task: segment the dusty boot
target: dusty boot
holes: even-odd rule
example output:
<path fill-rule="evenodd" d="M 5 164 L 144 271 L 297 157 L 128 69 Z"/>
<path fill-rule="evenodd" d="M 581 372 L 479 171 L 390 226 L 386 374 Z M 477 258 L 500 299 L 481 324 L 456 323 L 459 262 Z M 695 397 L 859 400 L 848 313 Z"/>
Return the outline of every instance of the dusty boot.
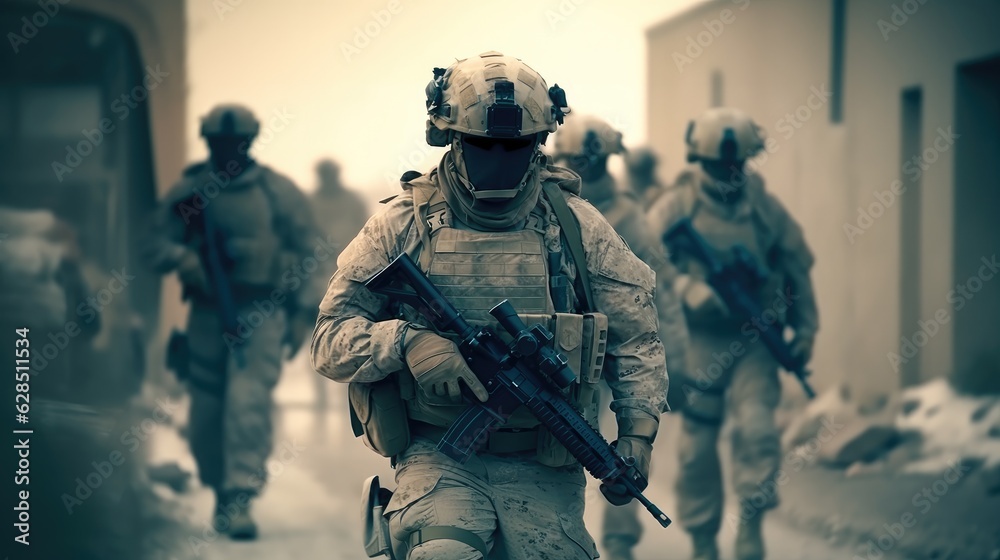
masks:
<path fill-rule="evenodd" d="M 631 550 L 635 544 L 634 539 L 617 536 L 611 536 L 604 539 L 603 546 L 605 554 L 601 557 L 607 560 L 635 560 Z"/>
<path fill-rule="evenodd" d="M 257 527 L 250 514 L 250 501 L 246 500 L 243 506 L 239 502 L 234 500 L 237 506 L 234 514 L 230 520 L 230 524 L 228 532 L 230 538 L 234 540 L 254 540 L 257 536 Z"/>
<path fill-rule="evenodd" d="M 692 560 L 718 560 L 719 554 L 716 542 L 716 531 L 696 530 L 690 532 L 692 540 L 692 547 L 693 549 Z"/>
<path fill-rule="evenodd" d="M 758 513 L 747 519 L 741 521 L 739 527 L 735 545 L 735 553 L 737 560 L 763 560 L 765 552 L 762 535 L 762 523 L 763 513 Z"/>

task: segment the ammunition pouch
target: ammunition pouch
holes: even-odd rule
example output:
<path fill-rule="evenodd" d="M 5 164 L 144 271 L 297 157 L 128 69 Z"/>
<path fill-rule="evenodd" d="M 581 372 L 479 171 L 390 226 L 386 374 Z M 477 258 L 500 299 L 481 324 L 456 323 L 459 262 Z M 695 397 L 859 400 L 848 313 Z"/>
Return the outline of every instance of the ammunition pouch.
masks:
<path fill-rule="evenodd" d="M 385 457 L 392 457 L 400 453 L 410 445 L 410 431 L 404 402 L 396 374 L 393 374 L 380 381 L 372 383 L 350 382 L 348 390 L 352 428 L 356 437 L 361 437 L 365 445 L 377 453 Z"/>
<path fill-rule="evenodd" d="M 551 329 L 554 336 L 555 349 L 566 356 L 569 366 L 578 374 L 577 382 L 570 386 L 566 395 L 581 415 L 597 430 L 600 395 L 599 390 L 607 344 L 608 328 L 608 317 L 600 313 L 591 313 L 583 315 L 558 313 L 553 315 Z M 570 465 L 576 462 L 575 457 L 543 426 L 539 426 L 539 433 L 536 459 L 542 464 L 551 467 L 560 467 Z"/>

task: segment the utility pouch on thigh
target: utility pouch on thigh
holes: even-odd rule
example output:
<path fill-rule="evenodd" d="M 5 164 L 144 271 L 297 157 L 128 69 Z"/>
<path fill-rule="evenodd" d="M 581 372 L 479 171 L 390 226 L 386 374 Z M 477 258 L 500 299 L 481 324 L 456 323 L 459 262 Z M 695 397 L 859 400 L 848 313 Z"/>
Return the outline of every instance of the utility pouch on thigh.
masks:
<path fill-rule="evenodd" d="M 569 365 L 577 374 L 577 382 L 573 384 L 567 396 L 574 406 L 596 430 L 597 423 L 599 396 L 598 387 L 601 377 L 606 349 L 608 329 L 606 316 L 599 313 L 582 315 L 557 313 L 553 317 L 552 331 L 555 337 L 555 349 L 567 357 Z M 560 467 L 572 464 L 577 461 L 547 429 L 540 427 L 536 460 L 542 464 L 551 467 Z"/>
<path fill-rule="evenodd" d="M 350 383 L 348 392 L 351 412 L 352 427 L 356 437 L 361 437 L 366 446 L 385 457 L 393 457 L 407 448 L 410 442 L 410 431 L 404 402 L 401 394 L 396 375 L 391 375 L 380 381 L 372 383 Z"/>
<path fill-rule="evenodd" d="M 364 481 L 362 495 L 363 542 L 365 552 L 369 558 L 384 556 L 391 560 L 395 560 L 393 553 L 393 542 L 389 531 L 388 520 L 382 515 L 392 496 L 392 492 L 380 486 L 379 477 L 375 474 Z"/>

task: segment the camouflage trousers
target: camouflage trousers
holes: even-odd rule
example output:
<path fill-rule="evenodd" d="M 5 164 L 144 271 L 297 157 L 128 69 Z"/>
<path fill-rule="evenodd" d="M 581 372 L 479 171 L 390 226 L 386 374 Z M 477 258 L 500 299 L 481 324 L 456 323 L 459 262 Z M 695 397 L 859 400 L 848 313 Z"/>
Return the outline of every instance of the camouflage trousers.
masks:
<path fill-rule="evenodd" d="M 271 452 L 273 435 L 273 390 L 281 374 L 282 341 L 286 327 L 284 310 L 277 307 L 271 315 L 265 316 L 252 305 L 238 306 L 237 314 L 246 326 L 243 333 L 249 335 L 242 345 L 244 368 L 238 367 L 234 355 L 227 347 L 217 310 L 212 306 L 196 302 L 192 306 L 188 324 L 188 336 L 191 358 L 189 383 L 191 398 L 189 425 L 189 440 L 202 483 L 218 491 L 240 490 L 255 495 L 263 488 L 267 477 L 265 463 Z"/>
<path fill-rule="evenodd" d="M 693 377 L 684 381 L 691 386 L 683 388 L 688 403 L 682 414 L 682 428 L 679 438 L 679 473 L 676 485 L 679 520 L 689 530 L 717 531 L 721 524 L 724 500 L 718 441 L 724 417 L 728 415 L 731 427 L 732 463 L 732 485 L 742 505 L 760 511 L 776 507 L 778 499 L 771 482 L 780 464 L 780 438 L 774 422 L 774 412 L 779 402 L 781 390 L 776 363 L 762 342 L 732 330 L 723 334 L 692 329 L 689 353 Z"/>
<path fill-rule="evenodd" d="M 528 560 L 592 560 L 598 556 L 594 542 L 586 530 L 583 520 L 585 480 L 582 468 L 578 465 L 561 468 L 544 467 L 534 460 L 534 453 L 503 455 L 480 454 L 461 465 L 435 450 L 436 442 L 417 436 L 410 447 L 399 456 L 396 471 L 397 489 L 386 509 L 392 538 L 406 544 L 413 532 L 427 527 L 440 526 L 459 528 L 473 533 L 485 543 L 490 559 Z M 398 549 L 394 555 L 400 560 L 478 560 L 482 555 L 470 546 L 456 540 L 439 539 L 424 542 L 407 551 Z"/>

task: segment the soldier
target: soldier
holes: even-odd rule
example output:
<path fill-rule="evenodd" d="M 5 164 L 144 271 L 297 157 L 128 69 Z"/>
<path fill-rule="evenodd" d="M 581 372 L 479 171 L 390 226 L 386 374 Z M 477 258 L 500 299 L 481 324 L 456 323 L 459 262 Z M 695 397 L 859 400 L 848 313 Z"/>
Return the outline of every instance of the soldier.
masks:
<path fill-rule="evenodd" d="M 737 558 L 744 560 L 764 558 L 761 525 L 764 511 L 778 505 L 772 480 L 780 463 L 780 445 L 773 414 L 780 398 L 778 364 L 755 333 L 758 326 L 729 315 L 723 303 L 705 282 L 705 269 L 682 251 L 674 257 L 683 275 L 675 285 L 683 301 L 691 334 L 691 365 L 698 377 L 685 382 L 688 401 L 683 411 L 679 475 L 677 486 L 680 520 L 692 535 L 695 559 L 715 559 L 718 555 L 715 538 L 721 523 L 723 496 L 717 441 L 727 401 L 732 428 L 733 486 L 742 506 L 736 546 Z M 809 272 L 814 260 L 801 230 L 776 197 L 766 192 L 762 178 L 746 167 L 746 161 L 763 148 L 763 133 L 743 112 L 728 108 L 711 109 L 690 124 L 686 137 L 688 160 L 696 165 L 683 170 L 673 188 L 649 211 L 650 222 L 662 233 L 685 216 L 723 259 L 731 258 L 731 248 L 742 244 L 769 275 L 756 289 L 761 307 L 784 314 L 785 323 L 795 330 L 791 352 L 808 363 L 819 322 Z"/>
<path fill-rule="evenodd" d="M 658 159 L 655 153 L 648 147 L 642 147 L 629 150 L 625 153 L 625 162 L 629 180 L 629 185 L 638 198 L 644 208 L 648 209 L 664 191 L 664 187 L 660 182 L 657 176 L 656 171 L 658 164 Z"/>
<path fill-rule="evenodd" d="M 601 119 L 589 116 L 575 116 L 555 135 L 555 159 L 580 175 L 582 181 L 581 196 L 597 208 L 633 251 L 639 257 L 656 272 L 657 282 L 656 302 L 659 313 L 659 332 L 666 349 L 667 369 L 671 375 L 683 375 L 686 368 L 685 355 L 688 334 L 680 304 L 672 289 L 672 284 L 677 275 L 676 269 L 665 257 L 660 244 L 647 227 L 643 210 L 632 196 L 618 187 L 607 166 L 609 156 L 623 152 L 622 135 Z M 609 560 L 632 559 L 631 549 L 639 542 L 642 530 L 638 517 L 639 506 L 634 502 L 625 507 L 606 507 L 603 528 L 602 546 Z"/>
<path fill-rule="evenodd" d="M 286 327 L 301 307 L 299 300 L 308 290 L 300 290 L 295 266 L 313 253 L 309 242 L 313 229 L 306 199 L 289 179 L 254 161 L 247 153 L 260 125 L 250 110 L 238 105 L 218 105 L 202 119 L 201 132 L 209 147 L 209 161 L 192 165 L 160 204 L 154 219 L 154 233 L 146 256 L 151 267 L 160 274 L 176 270 L 190 305 L 184 368 L 191 393 L 189 440 L 202 482 L 216 492 L 215 526 L 235 539 L 255 539 L 257 528 L 250 515 L 250 500 L 260 493 L 266 478 L 265 462 L 272 448 L 272 390 L 280 377 L 282 346 L 288 336 Z"/>
<path fill-rule="evenodd" d="M 579 463 L 522 407 L 490 437 L 479 453 L 462 466 L 434 449 L 446 429 L 468 405 L 461 402 L 460 387 L 484 400 L 488 392 L 466 365 L 454 341 L 427 329 L 412 310 L 390 308 L 385 297 L 373 295 L 362 284 L 400 254 L 408 253 L 471 323 L 491 323 L 488 309 L 506 297 L 528 318 L 579 324 L 584 310 L 606 315 L 606 359 L 594 354 L 576 360 L 602 363 L 613 393 L 618 425 L 618 452 L 636 457 L 639 470 L 646 475 L 667 385 L 663 347 L 657 336 L 653 272 L 633 254 L 596 209 L 578 197 L 580 179 L 570 171 L 550 164 L 539 148 L 568 111 L 564 92 L 517 59 L 491 51 L 436 70 L 427 90 L 427 142 L 433 146 L 450 147 L 436 168 L 424 175 L 410 171 L 402 177 L 403 192 L 375 215 L 340 257 L 337 270 L 322 305 L 312 344 L 313 367 L 330 379 L 351 383 L 349 394 L 369 445 L 395 461 L 397 489 L 384 511 L 399 560 L 456 560 L 489 557 L 594 559 L 598 552 L 583 523 L 585 478 Z M 590 422 L 596 422 L 598 374 L 579 377 L 569 395 Z M 594 338 L 584 341 L 581 327 L 554 328 L 556 348 L 566 351 L 597 348 Z M 407 406 L 369 406 L 368 401 L 387 383 Z M 379 411 L 406 410 L 400 421 L 376 417 Z"/>
<path fill-rule="evenodd" d="M 341 181 L 339 165 L 333 159 L 323 159 L 315 166 L 320 185 L 310 198 L 310 206 L 313 212 L 314 220 L 325 236 L 327 243 L 333 248 L 333 254 L 323 262 L 321 268 L 313 275 L 313 284 L 310 288 L 312 299 L 308 309 L 316 310 L 326 291 L 328 283 L 336 270 L 336 257 L 361 230 L 370 214 L 364 200 L 355 192 L 345 187 Z M 317 394 L 316 408 L 322 409 L 326 408 L 328 382 L 320 377 L 315 375 Z M 315 323 L 315 315 L 309 325 L 310 331 Z"/>

